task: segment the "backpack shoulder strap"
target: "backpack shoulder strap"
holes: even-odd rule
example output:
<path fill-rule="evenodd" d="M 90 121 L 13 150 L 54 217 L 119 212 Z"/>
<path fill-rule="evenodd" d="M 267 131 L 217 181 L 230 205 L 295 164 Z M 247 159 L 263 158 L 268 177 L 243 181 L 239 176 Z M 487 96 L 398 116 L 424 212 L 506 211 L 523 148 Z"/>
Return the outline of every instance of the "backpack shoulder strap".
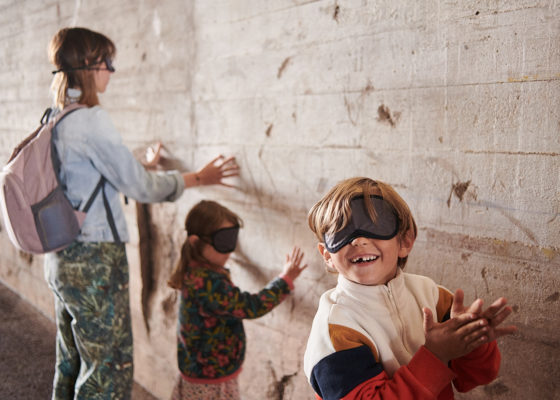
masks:
<path fill-rule="evenodd" d="M 106 212 L 108 222 L 113 236 L 116 243 L 121 243 L 112 212 L 107 198 L 105 192 L 105 183 L 107 182 L 104 176 L 101 176 L 94 190 L 82 210 L 86 214 L 101 189 L 103 196 L 103 201 Z M 61 112 L 55 115 L 53 119 L 53 133 L 52 137 L 54 137 L 56 124 L 57 124 L 66 116 L 77 109 L 87 107 L 84 105 L 76 103 L 72 103 L 64 108 Z M 60 169 L 60 162 L 54 143 L 51 138 L 51 156 L 58 180 L 58 172 Z M 47 117 L 47 119 L 50 115 L 50 110 Z M 43 121 L 44 115 L 42 119 Z"/>

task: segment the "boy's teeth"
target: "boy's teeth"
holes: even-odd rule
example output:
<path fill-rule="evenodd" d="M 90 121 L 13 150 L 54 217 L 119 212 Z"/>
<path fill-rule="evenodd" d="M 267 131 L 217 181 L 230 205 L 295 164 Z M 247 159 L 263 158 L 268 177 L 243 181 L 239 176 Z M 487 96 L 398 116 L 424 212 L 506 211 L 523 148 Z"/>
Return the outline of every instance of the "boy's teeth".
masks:
<path fill-rule="evenodd" d="M 362 262 L 368 262 L 376 260 L 379 257 L 375 256 L 369 256 L 367 257 L 358 257 L 351 260 L 353 263 Z"/>

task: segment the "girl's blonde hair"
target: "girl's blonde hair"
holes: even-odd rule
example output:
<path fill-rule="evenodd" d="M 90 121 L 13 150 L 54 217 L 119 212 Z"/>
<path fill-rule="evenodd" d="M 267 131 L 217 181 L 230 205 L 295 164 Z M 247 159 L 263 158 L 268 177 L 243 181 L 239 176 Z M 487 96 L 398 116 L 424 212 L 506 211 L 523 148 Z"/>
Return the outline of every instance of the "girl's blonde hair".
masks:
<path fill-rule="evenodd" d="M 116 53 L 115 45 L 111 40 L 102 34 L 85 28 L 73 27 L 75 28 L 64 28 L 58 31 L 50 41 L 48 53 L 50 62 L 59 70 L 64 70 L 55 74 L 51 86 L 56 106 L 63 109 L 67 102 L 67 88 L 74 88 L 82 90 L 78 102 L 91 107 L 99 104 L 94 77 L 94 71 L 85 69 L 75 70 L 69 69 L 95 65 L 106 59 L 112 60 Z"/>
<path fill-rule="evenodd" d="M 232 224 L 242 226 L 242 221 L 239 216 L 227 208 L 213 201 L 206 200 L 202 200 L 193 207 L 189 212 L 185 221 L 185 227 L 188 236 L 192 235 L 196 235 L 201 238 L 210 237 L 212 233 L 219 229 L 225 221 L 232 223 Z M 201 240 L 196 241 L 196 245 L 191 245 L 188 237 L 182 245 L 180 258 L 168 282 L 169 286 L 175 289 L 181 289 L 185 273 L 188 271 L 189 266 L 192 261 L 202 263 L 212 268 L 221 269 L 221 266 L 214 265 L 208 260 L 203 257 L 202 251 L 206 243 Z"/>
<path fill-rule="evenodd" d="M 397 236 L 401 241 L 407 235 L 415 240 L 417 233 L 417 226 L 407 204 L 391 186 L 382 182 L 363 177 L 355 177 L 340 182 L 336 185 L 317 203 L 310 210 L 308 216 L 308 225 L 320 242 L 324 242 L 324 235 L 337 232 L 346 226 L 351 216 L 351 210 L 350 203 L 353 198 L 362 195 L 366 198 L 372 195 L 379 195 L 393 207 L 397 214 L 399 225 Z M 375 211 L 371 202 L 365 202 L 368 213 L 374 222 L 376 218 Z M 398 259 L 398 266 L 404 268 L 408 257 Z"/>

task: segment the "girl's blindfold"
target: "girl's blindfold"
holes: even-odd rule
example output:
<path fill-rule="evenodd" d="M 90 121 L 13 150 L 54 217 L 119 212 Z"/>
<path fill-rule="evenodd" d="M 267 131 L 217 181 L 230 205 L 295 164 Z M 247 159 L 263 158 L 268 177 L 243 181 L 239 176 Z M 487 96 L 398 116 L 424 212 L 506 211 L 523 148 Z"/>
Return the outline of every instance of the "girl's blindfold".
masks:
<path fill-rule="evenodd" d="M 224 254 L 230 253 L 234 251 L 236 247 L 238 235 L 240 227 L 238 226 L 231 227 L 219 229 L 212 233 L 210 237 L 211 241 L 210 243 L 217 252 Z"/>

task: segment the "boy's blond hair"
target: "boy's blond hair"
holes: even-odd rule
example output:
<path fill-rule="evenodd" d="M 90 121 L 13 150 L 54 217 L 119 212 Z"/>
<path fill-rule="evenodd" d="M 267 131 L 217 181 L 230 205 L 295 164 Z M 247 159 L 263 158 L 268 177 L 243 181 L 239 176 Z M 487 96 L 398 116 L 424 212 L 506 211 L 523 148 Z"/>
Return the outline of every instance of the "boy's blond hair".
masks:
<path fill-rule="evenodd" d="M 407 204 L 391 186 L 383 182 L 364 177 L 355 177 L 340 182 L 336 185 L 317 203 L 311 209 L 308 215 L 308 224 L 320 242 L 324 242 L 324 235 L 336 233 L 346 226 L 351 216 L 351 210 L 350 203 L 353 198 L 362 195 L 366 198 L 372 195 L 379 195 L 393 207 L 397 214 L 399 226 L 397 237 L 401 240 L 407 235 L 414 240 L 417 234 L 417 226 Z M 368 213 L 374 222 L 376 219 L 375 210 L 370 202 L 365 202 Z M 404 268 L 408 257 L 398 259 L 398 266 Z"/>

